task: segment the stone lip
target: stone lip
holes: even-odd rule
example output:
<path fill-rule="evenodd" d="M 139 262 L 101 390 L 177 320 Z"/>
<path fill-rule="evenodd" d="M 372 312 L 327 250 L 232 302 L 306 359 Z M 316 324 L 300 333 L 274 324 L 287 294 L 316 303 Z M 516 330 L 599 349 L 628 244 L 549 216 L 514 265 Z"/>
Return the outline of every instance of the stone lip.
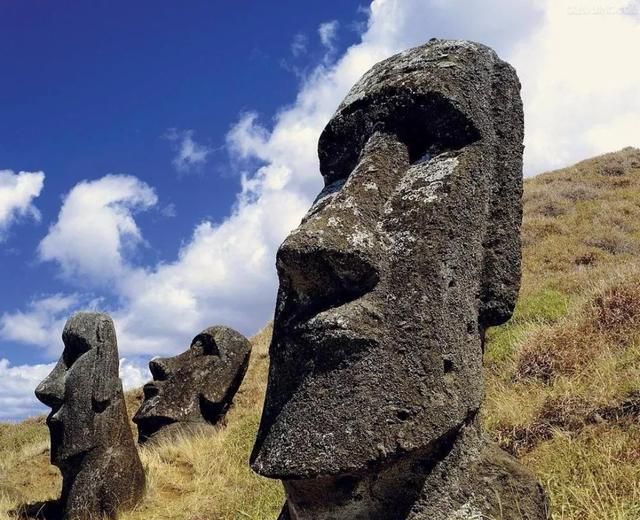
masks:
<path fill-rule="evenodd" d="M 154 380 L 143 387 L 145 399 L 132 420 L 138 425 L 139 442 L 143 444 L 151 440 L 155 441 L 198 430 L 209 425 L 215 424 L 223 418 L 246 373 L 251 351 L 251 344 L 244 336 L 230 328 L 222 326 L 216 326 L 205 329 L 194 338 L 188 350 L 172 358 L 158 358 L 150 362 L 150 367 Z"/>
<path fill-rule="evenodd" d="M 119 372 L 119 359 L 114 323 L 108 315 L 94 312 L 76 313 L 67 321 L 62 336 L 65 347 L 61 358 L 51 373 L 36 389 L 37 398 L 53 409 L 47 420 L 51 436 L 51 462 L 60 468 L 63 479 L 62 495 L 56 506 L 62 519 L 85 520 L 102 516 L 113 517 L 119 511 L 133 508 L 142 498 L 145 488 L 145 477 L 130 427 Z"/>

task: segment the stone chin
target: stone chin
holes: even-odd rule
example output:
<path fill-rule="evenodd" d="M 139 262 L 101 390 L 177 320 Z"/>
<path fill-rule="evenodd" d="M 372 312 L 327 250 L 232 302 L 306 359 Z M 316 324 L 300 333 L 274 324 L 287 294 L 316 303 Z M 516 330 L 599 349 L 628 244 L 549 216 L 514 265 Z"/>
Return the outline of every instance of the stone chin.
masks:
<path fill-rule="evenodd" d="M 138 439 L 141 444 L 151 439 L 158 434 L 160 430 L 176 423 L 178 420 L 168 417 L 150 414 L 145 416 L 136 416 L 135 422 L 138 429 Z"/>
<path fill-rule="evenodd" d="M 393 338 L 359 332 L 326 328 L 310 338 L 302 335 L 281 340 L 294 344 L 287 349 L 300 355 L 313 351 L 314 373 L 287 376 L 299 377 L 300 383 L 282 404 L 270 401 L 251 458 L 251 468 L 264 477 L 286 480 L 357 474 L 374 466 L 386 464 L 398 454 L 426 451 L 468 422 L 477 412 L 482 399 L 481 379 L 468 377 L 466 398 L 462 399 L 448 388 L 450 376 L 442 371 L 442 362 L 432 363 L 434 368 L 431 381 L 406 376 L 412 373 L 411 356 L 404 358 L 396 350 L 401 342 Z M 478 360 L 467 368 L 472 372 L 481 369 Z M 431 391 L 425 399 L 424 388 L 426 384 L 431 384 Z M 474 342 L 476 351 L 480 353 L 480 341 L 478 337 Z M 424 352 L 434 352 L 433 348 L 424 345 Z M 336 357 L 322 360 L 323 354 Z M 378 367 L 373 372 L 366 367 Z M 465 379 L 464 371 L 459 377 Z"/>
<path fill-rule="evenodd" d="M 145 399 L 142 406 L 134 416 L 133 421 L 137 426 L 139 434 L 139 442 L 143 443 L 149 440 L 158 434 L 158 432 L 169 426 L 185 420 L 188 414 L 185 410 L 191 406 L 186 406 L 177 409 L 167 407 L 168 401 L 163 394 L 163 387 L 166 382 L 162 381 L 156 381 L 146 384 L 143 388 Z M 169 385 L 174 382 L 168 381 Z"/>
<path fill-rule="evenodd" d="M 71 459 L 77 453 L 65 451 L 65 445 L 63 444 L 64 436 L 64 423 L 60 420 L 53 417 L 56 412 L 52 412 L 48 417 L 46 422 L 50 433 L 51 445 L 51 463 L 54 465 L 59 466 L 64 463 L 64 461 Z"/>
<path fill-rule="evenodd" d="M 447 425 L 441 425 L 425 438 L 422 434 L 423 428 L 407 424 L 399 424 L 398 412 L 391 412 L 385 421 L 385 425 L 398 425 L 393 430 L 387 429 L 382 436 L 374 423 L 352 427 L 345 423 L 340 430 L 330 421 L 317 421 L 327 416 L 317 409 L 315 414 L 305 407 L 296 409 L 295 404 L 281 413 L 271 429 L 263 439 L 259 439 L 251 459 L 251 467 L 255 472 L 264 477 L 294 482 L 329 477 L 357 476 L 365 471 L 392 464 L 400 454 L 405 458 L 413 453 L 427 454 L 438 444 L 460 429 L 477 414 L 478 408 L 468 410 L 468 414 L 459 420 L 457 416 Z M 444 408 L 437 412 L 415 415 L 411 419 L 425 423 L 433 422 L 432 417 L 442 417 L 445 412 Z M 357 428 L 368 428 L 369 437 L 365 438 L 356 435 L 345 441 L 344 433 Z M 305 421 L 305 417 L 311 417 L 311 421 Z M 350 407 L 358 405 L 351 403 Z"/>

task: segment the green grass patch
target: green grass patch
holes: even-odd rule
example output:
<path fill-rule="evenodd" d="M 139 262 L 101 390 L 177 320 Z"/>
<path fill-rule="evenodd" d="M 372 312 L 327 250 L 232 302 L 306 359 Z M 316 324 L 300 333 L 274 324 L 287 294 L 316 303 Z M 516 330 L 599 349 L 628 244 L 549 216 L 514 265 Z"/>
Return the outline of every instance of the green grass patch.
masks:
<path fill-rule="evenodd" d="M 519 300 L 511 320 L 502 326 L 492 328 L 487 331 L 485 350 L 485 358 L 487 362 L 499 363 L 511 357 L 525 333 L 541 323 L 548 324 L 553 324 L 567 315 L 570 304 L 570 297 L 559 291 L 547 287 L 530 295 L 522 297 Z"/>
<path fill-rule="evenodd" d="M 562 292 L 547 287 L 530 295 L 520 298 L 517 305 L 512 319 L 508 324 L 537 323 L 543 322 L 549 324 L 554 323 L 567 315 L 570 304 L 570 297 Z"/>

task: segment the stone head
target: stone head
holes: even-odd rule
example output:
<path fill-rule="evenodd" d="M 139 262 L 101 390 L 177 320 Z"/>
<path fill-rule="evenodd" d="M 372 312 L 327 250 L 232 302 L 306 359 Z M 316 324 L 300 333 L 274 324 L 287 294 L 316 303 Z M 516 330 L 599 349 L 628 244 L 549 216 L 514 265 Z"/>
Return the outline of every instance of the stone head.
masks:
<path fill-rule="evenodd" d="M 409 452 L 428 450 L 475 415 L 483 398 L 482 359 L 484 329 L 505 322 L 513 312 L 519 284 L 523 117 L 516 72 L 489 48 L 471 42 L 435 40 L 375 65 L 350 91 L 322 133 L 319 142 L 320 169 L 326 185 L 303 220 L 278 249 L 277 268 L 280 283 L 275 314 L 269 381 L 262 421 L 252 456 L 252 468 L 264 476 L 286 480 L 356 473 Z"/>
<path fill-rule="evenodd" d="M 240 384 L 247 369 L 251 348 L 247 339 L 239 333 L 227 327 L 215 326 L 204 330 L 195 337 L 186 351 L 174 357 L 158 358 L 151 361 L 149 365 L 154 381 L 144 386 L 144 402 L 134 417 L 134 421 L 138 426 L 140 442 L 145 442 L 163 428 L 172 425 L 214 424 L 223 416 Z"/>
<path fill-rule="evenodd" d="M 109 423 L 102 420 L 102 415 L 112 402 L 123 391 L 119 377 L 119 362 L 114 323 L 107 314 L 82 312 L 74 315 L 66 323 L 62 336 L 64 347 L 62 355 L 52 372 L 40 384 L 36 390 L 37 399 L 53 409 L 47 419 L 51 437 L 51 459 L 53 464 L 60 466 L 74 457 L 87 453 L 98 446 L 110 436 L 103 430 Z"/>

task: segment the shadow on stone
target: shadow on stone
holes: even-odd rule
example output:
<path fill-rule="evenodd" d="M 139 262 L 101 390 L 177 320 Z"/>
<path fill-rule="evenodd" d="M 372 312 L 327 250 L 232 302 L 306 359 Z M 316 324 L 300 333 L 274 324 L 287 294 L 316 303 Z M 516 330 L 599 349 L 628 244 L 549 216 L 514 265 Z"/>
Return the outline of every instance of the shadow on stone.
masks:
<path fill-rule="evenodd" d="M 50 500 L 46 501 L 43 501 L 20 505 L 15 510 L 9 511 L 9 516 L 21 519 L 50 520 L 62 520 L 63 516 L 63 511 L 58 500 Z"/>

